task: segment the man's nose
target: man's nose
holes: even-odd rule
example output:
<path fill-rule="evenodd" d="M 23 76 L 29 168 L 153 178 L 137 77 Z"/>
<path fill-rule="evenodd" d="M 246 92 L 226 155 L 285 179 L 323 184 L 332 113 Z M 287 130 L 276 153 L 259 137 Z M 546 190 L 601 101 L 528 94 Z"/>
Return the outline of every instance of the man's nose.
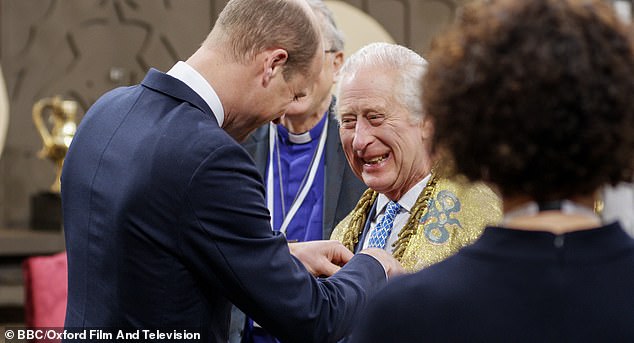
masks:
<path fill-rule="evenodd" d="M 355 126 L 355 131 L 353 141 L 353 151 L 361 151 L 365 149 L 371 142 L 373 138 L 372 133 L 372 128 L 366 120 L 362 118 L 362 119 L 358 120 Z"/>

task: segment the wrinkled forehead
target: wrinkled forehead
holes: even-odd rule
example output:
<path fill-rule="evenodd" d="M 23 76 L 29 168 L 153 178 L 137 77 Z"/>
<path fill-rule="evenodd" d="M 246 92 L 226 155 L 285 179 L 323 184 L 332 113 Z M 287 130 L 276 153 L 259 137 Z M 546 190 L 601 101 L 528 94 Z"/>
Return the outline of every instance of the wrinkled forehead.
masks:
<path fill-rule="evenodd" d="M 346 111 L 367 107 L 374 107 L 384 109 L 392 105 L 396 101 L 395 94 L 397 90 L 395 89 L 396 81 L 394 75 L 390 72 L 370 68 L 367 68 L 344 74 L 339 81 L 336 94 L 338 99 L 337 104 L 337 116 L 341 110 Z"/>

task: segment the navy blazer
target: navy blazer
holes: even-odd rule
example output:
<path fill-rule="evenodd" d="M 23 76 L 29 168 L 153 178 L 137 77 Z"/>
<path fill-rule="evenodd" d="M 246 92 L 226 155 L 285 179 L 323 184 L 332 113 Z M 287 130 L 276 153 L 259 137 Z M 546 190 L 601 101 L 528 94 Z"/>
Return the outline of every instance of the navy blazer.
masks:
<path fill-rule="evenodd" d="M 325 166 L 325 173 L 323 205 L 323 239 L 329 239 L 334 227 L 354 208 L 367 186 L 354 175 L 347 162 L 344 154 L 339 136 L 338 124 L 334 114 L 335 97 L 334 96 L 327 114 L 330 116 L 328 121 L 324 160 Z M 266 171 L 269 160 L 269 125 L 267 124 L 258 129 L 242 144 L 254 159 L 257 168 L 264 179 L 266 175 Z"/>
<path fill-rule="evenodd" d="M 415 273 L 394 280 L 374 298 L 372 304 L 361 318 L 351 341 L 358 343 L 387 342 L 411 343 L 424 342 L 621 342 L 634 342 L 634 295 L 634 240 L 626 234 L 617 222 L 598 228 L 556 235 L 548 232 L 488 227 L 474 244 L 463 248 L 454 256 Z"/>
<path fill-rule="evenodd" d="M 102 96 L 90 109 L 80 124 L 65 161 L 62 178 L 62 195 L 69 274 L 69 282 L 66 327 L 185 328 L 199 330 L 207 342 L 226 341 L 230 301 L 265 327 L 268 331 L 286 341 L 331 342 L 347 334 L 367 299 L 386 282 L 384 271 L 379 262 L 367 255 L 357 255 L 335 276 L 325 279 L 316 279 L 307 272 L 300 261 L 290 255 L 285 237 L 272 233 L 261 177 L 247 152 L 219 126 L 210 108 L 194 91 L 177 79 L 152 69 L 140 85 L 116 89 Z"/>

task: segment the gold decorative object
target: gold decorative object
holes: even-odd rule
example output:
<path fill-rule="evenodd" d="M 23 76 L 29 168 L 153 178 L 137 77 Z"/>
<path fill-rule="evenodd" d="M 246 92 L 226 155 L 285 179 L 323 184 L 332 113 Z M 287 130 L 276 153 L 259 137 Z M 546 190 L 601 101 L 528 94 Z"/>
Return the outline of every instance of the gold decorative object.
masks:
<path fill-rule="evenodd" d="M 64 159 L 77 128 L 76 120 L 78 107 L 78 102 L 71 100 L 64 100 L 58 96 L 45 98 L 38 101 L 34 104 L 32 112 L 34 123 L 43 141 L 43 147 L 37 155 L 41 158 L 47 158 L 55 163 L 56 169 L 56 177 L 54 182 L 50 188 L 50 192 L 59 194 L 61 185 L 60 180 L 62 167 Z"/>

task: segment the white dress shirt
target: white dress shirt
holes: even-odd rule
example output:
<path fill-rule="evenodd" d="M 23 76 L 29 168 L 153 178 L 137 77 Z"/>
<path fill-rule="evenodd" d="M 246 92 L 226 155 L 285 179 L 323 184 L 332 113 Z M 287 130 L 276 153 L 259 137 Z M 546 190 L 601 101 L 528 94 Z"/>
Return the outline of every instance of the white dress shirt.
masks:
<path fill-rule="evenodd" d="M 206 102 L 213 112 L 217 120 L 219 126 L 222 127 L 224 120 L 224 109 L 216 92 L 206 79 L 192 67 L 183 61 L 179 61 L 166 73 L 169 75 L 183 82 L 195 92 Z"/>
<path fill-rule="evenodd" d="M 625 231 L 634 237 L 634 183 L 621 183 L 615 187 L 607 186 L 603 189 L 604 206 L 602 216 L 604 222 L 608 223 L 616 220 L 620 221 Z"/>
<path fill-rule="evenodd" d="M 409 190 L 399 199 L 397 201 L 401 208 L 394 220 L 393 227 L 386 243 L 385 250 L 392 253 L 394 249 L 393 244 L 397 241 L 399 232 L 400 232 L 407 222 L 411 214 L 411 211 L 419 196 L 427 184 L 432 174 L 428 174 L 424 179 L 420 181 Z M 385 194 L 379 194 L 377 198 L 377 206 L 374 218 L 373 217 L 370 227 L 370 231 L 366 234 L 362 248 L 367 248 L 371 232 L 375 229 L 375 227 L 384 215 L 386 207 L 390 200 Z"/>

